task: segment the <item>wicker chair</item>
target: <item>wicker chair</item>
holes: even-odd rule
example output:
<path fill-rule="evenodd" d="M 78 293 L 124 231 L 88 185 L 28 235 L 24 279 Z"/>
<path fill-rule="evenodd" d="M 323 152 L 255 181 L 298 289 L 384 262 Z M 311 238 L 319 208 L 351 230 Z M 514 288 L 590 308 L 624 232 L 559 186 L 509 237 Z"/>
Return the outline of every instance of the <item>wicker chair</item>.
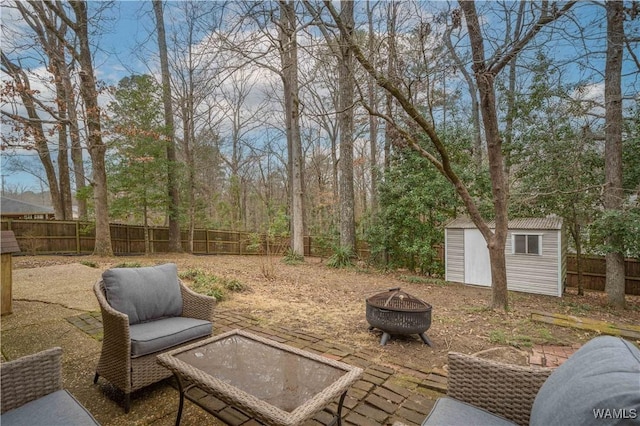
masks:
<path fill-rule="evenodd" d="M 522 425 L 528 425 L 532 406 L 539 390 L 553 370 L 549 368 L 529 367 L 502 363 L 470 355 L 452 352 L 448 354 L 449 368 L 447 395 L 458 400 L 488 411 Z"/>
<path fill-rule="evenodd" d="M 586 343 L 560 366 L 554 369 L 516 366 L 456 353 L 449 353 L 448 396 L 438 399 L 421 426 L 473 424 L 508 426 L 520 425 L 543 426 L 555 425 L 572 426 L 631 425 L 640 425 L 640 350 L 631 342 L 613 336 L 599 336 Z"/>
<path fill-rule="evenodd" d="M 68 425 L 99 425 L 93 417 L 71 394 L 62 388 L 62 348 L 56 347 L 32 355 L 28 355 L 13 361 L 0 364 L 1 388 L 1 411 L 0 423 L 4 425 L 22 424 L 37 425 L 63 424 Z"/>
<path fill-rule="evenodd" d="M 130 409 L 130 393 L 171 376 L 171 372 L 156 362 L 157 355 L 168 350 L 208 337 L 213 333 L 211 328 L 207 335 L 164 348 L 155 352 L 138 356 L 132 353 L 131 329 L 129 316 L 113 308 L 107 298 L 103 273 L 103 279 L 98 280 L 94 286 L 94 292 L 97 298 L 101 309 L 103 322 L 103 336 L 102 349 L 94 379 L 94 385 L 101 376 L 125 393 L 124 408 L 127 414 Z M 177 279 L 182 297 L 182 313 L 179 317 L 208 321 L 212 321 L 216 299 L 196 293 L 185 286 L 181 281 Z"/>

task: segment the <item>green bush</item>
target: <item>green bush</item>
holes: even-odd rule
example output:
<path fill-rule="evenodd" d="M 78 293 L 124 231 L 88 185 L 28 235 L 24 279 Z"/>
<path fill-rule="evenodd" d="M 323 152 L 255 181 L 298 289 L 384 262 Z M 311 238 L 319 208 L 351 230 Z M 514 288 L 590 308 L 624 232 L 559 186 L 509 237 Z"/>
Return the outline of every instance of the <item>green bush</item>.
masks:
<path fill-rule="evenodd" d="M 84 260 L 80 262 L 82 265 L 93 268 L 99 268 L 99 264 L 97 262 L 93 261 Z"/>
<path fill-rule="evenodd" d="M 327 266 L 334 268 L 344 268 L 353 266 L 353 262 L 352 260 L 354 256 L 353 251 L 349 248 L 340 246 L 336 246 L 333 250 L 333 254 L 328 258 L 327 262 Z"/>
<path fill-rule="evenodd" d="M 226 300 L 228 298 L 227 291 L 234 292 L 239 292 L 246 291 L 250 288 L 248 286 L 235 279 L 225 278 L 220 278 L 212 274 L 206 272 L 200 269 L 190 269 L 179 273 L 179 278 L 188 280 L 192 282 L 191 288 L 198 293 L 213 297 L 220 301 Z"/>
<path fill-rule="evenodd" d="M 235 279 L 224 278 L 220 278 L 219 280 L 224 289 L 228 290 L 232 292 L 243 292 L 248 290 L 249 288 L 248 286 Z"/>
<path fill-rule="evenodd" d="M 299 254 L 295 253 L 289 248 L 286 253 L 282 260 L 282 262 L 288 265 L 296 265 L 304 263 L 304 256 Z"/>
<path fill-rule="evenodd" d="M 131 268 L 142 267 L 142 264 L 138 262 L 122 262 L 112 267 L 115 268 Z"/>

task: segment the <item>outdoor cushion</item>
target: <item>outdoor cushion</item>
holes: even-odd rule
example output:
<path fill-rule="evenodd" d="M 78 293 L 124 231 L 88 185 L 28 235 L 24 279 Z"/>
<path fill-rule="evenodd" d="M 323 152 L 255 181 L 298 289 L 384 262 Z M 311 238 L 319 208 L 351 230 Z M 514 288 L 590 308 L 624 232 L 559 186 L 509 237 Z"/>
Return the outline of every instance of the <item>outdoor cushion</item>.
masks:
<path fill-rule="evenodd" d="M 135 324 L 130 326 L 131 350 L 131 354 L 132 358 L 141 356 L 164 350 L 173 346 L 178 345 L 193 339 L 210 336 L 212 332 L 212 323 L 208 321 L 190 318 L 180 317 L 172 317 L 148 322 Z"/>
<path fill-rule="evenodd" d="M 130 325 L 164 317 L 181 316 L 183 303 L 177 275 L 177 266 L 171 263 L 150 267 L 128 268 L 115 268 L 105 271 L 102 276 L 107 300 L 112 307 L 118 311 L 128 315 Z"/>
<path fill-rule="evenodd" d="M 640 350 L 631 343 L 620 338 L 603 336 L 592 340 L 583 346 L 549 376 L 539 391 L 533 404 L 530 421 L 530 425 L 597 425 L 640 424 Z"/>
<path fill-rule="evenodd" d="M 421 426 L 462 425 L 469 426 L 478 425 L 487 426 L 491 425 L 502 426 L 514 426 L 515 424 L 506 419 L 495 415 L 487 411 L 461 401 L 448 397 L 442 397 L 437 399 L 431 412 L 423 422 Z"/>
<path fill-rule="evenodd" d="M 59 390 L 38 399 L 29 402 L 15 409 L 3 413 L 0 418 L 1 426 L 77 426 L 100 425 L 93 417 L 70 393 L 65 390 Z"/>

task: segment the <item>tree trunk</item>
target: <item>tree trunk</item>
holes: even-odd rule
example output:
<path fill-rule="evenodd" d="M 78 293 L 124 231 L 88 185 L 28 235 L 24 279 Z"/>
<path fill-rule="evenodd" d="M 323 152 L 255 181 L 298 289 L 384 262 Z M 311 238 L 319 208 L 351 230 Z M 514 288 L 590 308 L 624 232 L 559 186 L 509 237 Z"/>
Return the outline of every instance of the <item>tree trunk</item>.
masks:
<path fill-rule="evenodd" d="M 55 80 L 56 96 L 56 102 L 58 106 L 58 115 L 61 121 L 58 130 L 58 169 L 60 196 L 60 203 L 62 207 L 62 220 L 73 220 L 69 159 L 68 138 L 68 128 L 69 130 L 67 108 L 68 104 L 67 99 L 69 95 L 66 91 L 63 81 L 61 69 L 66 68 L 65 63 L 60 59 L 64 59 L 64 48 L 62 44 L 58 42 L 57 52 L 51 55 L 51 64 L 50 68 L 53 72 Z"/>
<path fill-rule="evenodd" d="M 339 185 L 340 223 L 340 247 L 355 253 L 355 230 L 353 164 L 353 115 L 354 87 L 352 71 L 353 67 L 353 54 L 345 35 L 341 35 L 340 47 L 341 57 L 338 63 L 338 68 L 340 109 L 339 113 L 340 133 Z M 354 23 L 354 4 L 350 1 L 342 1 L 340 14 L 350 37 L 353 31 Z"/>
<path fill-rule="evenodd" d="M 466 18 L 474 63 L 473 67 L 480 96 L 480 105 L 487 144 L 488 157 L 495 217 L 495 229 L 493 233 L 486 231 L 482 233 L 488 245 L 490 255 L 492 278 L 492 300 L 491 307 L 508 309 L 508 299 L 505 252 L 508 223 L 507 207 L 508 191 L 506 183 L 502 150 L 502 142 L 499 129 L 496 107 L 495 88 L 495 74 L 486 68 L 484 53 L 484 43 L 478 18 L 473 2 L 460 2 Z"/>
<path fill-rule="evenodd" d="M 378 160 L 378 118 L 372 114 L 369 114 L 370 155 L 371 196 L 371 212 L 374 213 L 378 210 L 378 183 L 379 179 L 378 174 L 379 170 L 377 162 Z M 367 0 L 367 10 L 369 31 L 368 48 L 370 57 L 374 57 L 378 52 L 375 46 L 375 34 L 373 23 L 373 13 L 370 2 Z M 373 77 L 369 75 L 367 82 L 368 98 L 368 102 L 371 108 L 377 110 L 378 106 L 377 86 Z"/>
<path fill-rule="evenodd" d="M 397 57 L 396 34 L 396 30 L 399 2 L 390 2 L 387 6 L 388 58 L 387 69 L 387 74 L 394 84 L 396 84 L 396 69 Z M 385 156 L 384 161 L 384 170 L 386 171 L 390 168 L 391 148 L 398 136 L 391 125 L 387 125 L 385 129 L 384 152 Z M 394 116 L 394 99 L 391 93 L 387 92 L 385 101 L 386 107 L 386 114 L 390 117 Z M 385 262 L 387 259 L 387 254 L 385 251 Z"/>
<path fill-rule="evenodd" d="M 72 161 L 76 192 L 76 198 L 78 209 L 78 219 L 82 220 L 86 220 L 88 216 L 87 202 L 84 196 L 84 190 L 86 187 L 86 180 L 80 135 L 76 105 L 76 97 L 68 70 L 65 66 L 61 71 L 61 77 L 65 88 L 69 125 L 69 134 L 71 142 L 71 157 Z M 82 196 L 78 197 L 79 192 Z"/>
<path fill-rule="evenodd" d="M 280 28 L 282 75 L 284 90 L 286 122 L 289 153 L 289 169 L 291 214 L 291 247 L 292 253 L 300 257 L 304 257 L 304 211 L 303 202 L 304 198 L 302 144 L 300 130 L 300 110 L 298 79 L 298 63 L 295 4 L 293 0 L 279 2 L 281 15 Z"/>
<path fill-rule="evenodd" d="M 584 274 L 583 267 L 582 250 L 581 237 L 580 239 L 581 228 L 580 224 L 575 223 L 575 233 L 578 237 L 574 239 L 576 251 L 576 263 L 578 286 L 578 295 L 583 297 L 584 293 Z"/>
<path fill-rule="evenodd" d="M 607 23 L 607 44 L 605 78 L 605 176 L 604 201 L 605 213 L 609 213 L 613 216 L 622 210 L 624 195 L 622 184 L 622 124 L 623 118 L 622 109 L 621 74 L 623 57 L 624 33 L 624 10 L 623 3 L 618 1 L 606 1 Z M 625 270 L 622 235 L 612 232 L 607 239 L 607 245 L 613 249 L 606 254 L 606 281 L 605 288 L 610 306 L 620 309 L 625 308 Z"/>
<path fill-rule="evenodd" d="M 168 209 L 169 239 L 169 244 L 168 248 L 169 252 L 182 252 L 180 225 L 179 221 L 180 201 L 176 169 L 177 163 L 175 144 L 175 134 L 171 93 L 171 86 L 168 61 L 168 56 L 162 5 L 162 0 L 153 0 L 153 7 L 156 20 L 157 35 L 161 68 L 163 95 L 164 112 L 166 129 L 166 133 L 167 171 L 167 189 L 169 198 Z"/>
<path fill-rule="evenodd" d="M 80 77 L 80 93 L 84 102 L 87 119 L 86 123 L 88 134 L 88 146 L 93 168 L 94 203 L 96 224 L 96 234 L 94 254 L 101 256 L 113 256 L 109 223 L 107 181 L 105 164 L 106 146 L 102 140 L 102 135 L 100 117 L 100 108 L 98 102 L 98 95 L 88 36 L 87 3 L 78 1 L 71 3 L 76 16 L 76 25 L 74 29 L 77 36 L 79 45 Z"/>

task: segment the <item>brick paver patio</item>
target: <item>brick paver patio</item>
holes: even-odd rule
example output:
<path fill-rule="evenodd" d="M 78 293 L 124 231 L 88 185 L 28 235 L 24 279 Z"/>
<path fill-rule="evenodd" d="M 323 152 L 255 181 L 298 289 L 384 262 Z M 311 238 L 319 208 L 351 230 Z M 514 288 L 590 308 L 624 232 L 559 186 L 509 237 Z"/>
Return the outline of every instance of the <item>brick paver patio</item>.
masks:
<path fill-rule="evenodd" d="M 365 351 L 357 351 L 344 345 L 330 342 L 320 336 L 280 327 L 272 328 L 261 327 L 258 321 L 231 311 L 219 310 L 216 314 L 214 320 L 216 334 L 236 329 L 243 329 L 270 339 L 360 367 L 364 369 L 363 377 L 351 387 L 344 402 L 343 415 L 343 424 L 349 425 L 368 426 L 388 425 L 399 422 L 409 425 L 419 425 L 430 411 L 436 399 L 446 391 L 446 379 L 444 371 L 417 370 L 401 366 L 390 367 L 376 364 L 370 361 L 376 354 Z M 209 408 L 217 412 L 220 418 L 232 426 L 259 424 L 241 412 L 212 396 L 201 394 Z M 91 312 L 68 318 L 67 320 L 94 338 L 101 339 L 102 333 L 101 318 L 99 313 Z M 327 413 L 321 412 L 305 424 L 308 426 L 321 426 L 329 424 L 333 418 Z M 329 409 L 335 409 L 338 403 L 334 403 Z"/>
<path fill-rule="evenodd" d="M 529 361 L 532 366 L 547 367 L 555 368 L 559 366 L 571 356 L 581 345 L 576 344 L 571 346 L 538 345 L 534 345 L 532 348 L 532 354 Z"/>

